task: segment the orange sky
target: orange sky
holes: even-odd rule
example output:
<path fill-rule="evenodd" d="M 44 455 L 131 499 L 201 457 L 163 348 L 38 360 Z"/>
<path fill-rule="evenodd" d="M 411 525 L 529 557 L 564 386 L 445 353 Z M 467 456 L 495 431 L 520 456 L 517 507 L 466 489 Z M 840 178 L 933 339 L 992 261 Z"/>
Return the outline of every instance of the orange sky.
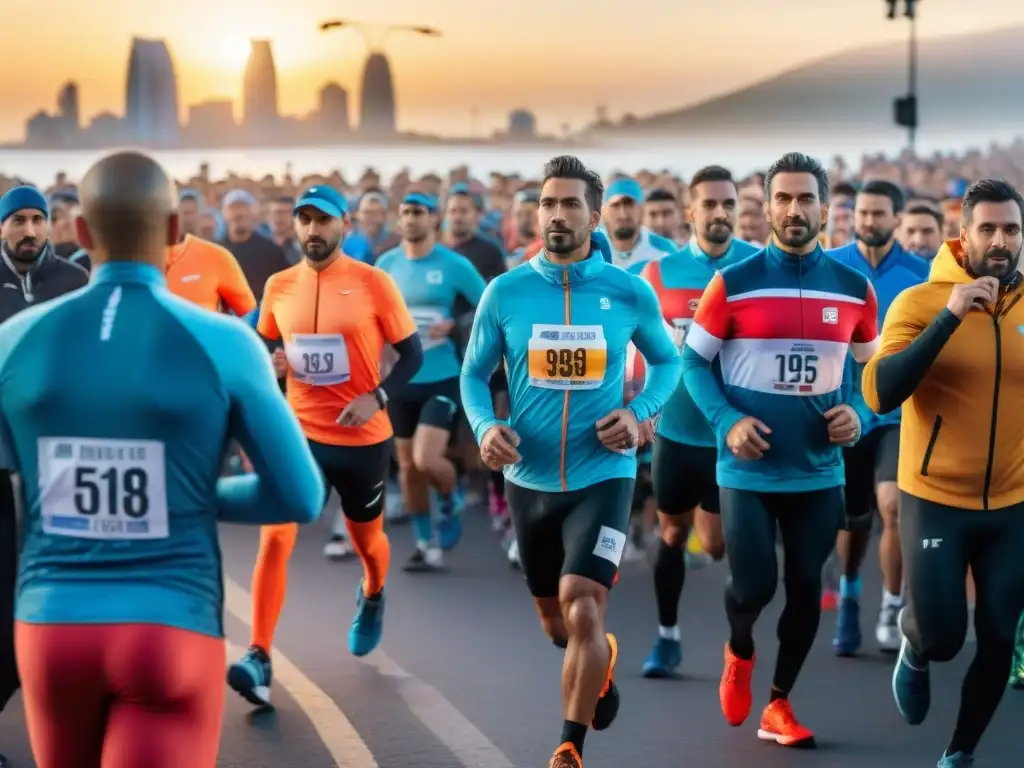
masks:
<path fill-rule="evenodd" d="M 394 35 L 388 47 L 397 85 L 400 128 L 454 134 L 483 133 L 505 124 L 509 109 L 522 106 L 537 112 L 542 130 L 557 131 L 562 122 L 578 126 L 592 118 L 596 105 L 605 104 L 613 117 L 628 111 L 642 113 L 678 106 L 742 85 L 838 49 L 906 36 L 906 23 L 886 23 L 880 0 L 789 0 L 781 4 L 758 0 L 566 0 L 523 0 L 501 5 L 470 0 L 448 0 L 428 6 L 413 0 L 391 0 L 358 13 L 358 19 L 387 23 L 430 24 L 445 30 L 441 40 Z M 303 114 L 314 108 L 317 89 L 329 80 L 339 81 L 355 97 L 366 48 L 354 32 L 317 33 L 317 22 L 351 12 L 351 4 L 330 0 L 284 3 L 276 0 L 106 0 L 72 4 L 70 0 L 33 0 L 32 15 L 47 22 L 42 25 L 0 24 L 0 79 L 4 84 L 0 115 L 0 142 L 22 138 L 25 118 L 40 108 L 53 109 L 56 91 L 68 77 L 79 81 L 84 115 L 106 110 L 122 113 L 130 36 L 166 37 L 177 67 L 183 119 L 186 105 L 210 98 L 237 97 L 249 37 L 272 38 L 279 75 L 280 108 L 284 113 Z M 921 32 L 926 36 L 1024 23 L 1024 4 L 1016 0 L 972 0 L 970 17 L 963 13 L 964 0 L 921 0 Z M 19 61 L 32 61 L 31 69 L 19 67 Z"/>

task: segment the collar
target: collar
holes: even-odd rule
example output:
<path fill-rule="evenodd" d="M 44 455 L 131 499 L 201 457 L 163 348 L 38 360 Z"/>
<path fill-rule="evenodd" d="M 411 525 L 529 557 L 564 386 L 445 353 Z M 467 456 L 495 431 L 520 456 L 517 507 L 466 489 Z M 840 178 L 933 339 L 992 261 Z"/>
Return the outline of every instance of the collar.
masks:
<path fill-rule="evenodd" d="M 546 251 L 543 250 L 529 261 L 530 265 L 542 276 L 548 281 L 559 285 L 572 284 L 589 281 L 599 275 L 605 266 L 606 262 L 600 248 L 592 242 L 591 251 L 587 258 L 581 261 L 565 265 L 552 262 L 547 257 Z"/>
<path fill-rule="evenodd" d="M 715 269 L 715 264 L 720 263 L 725 260 L 732 254 L 734 245 L 736 239 L 733 235 L 730 240 L 729 245 L 725 252 L 719 256 L 714 258 L 708 255 L 700 246 L 696 237 L 691 237 L 683 249 L 688 252 L 690 256 L 699 262 L 710 268 Z"/>
<path fill-rule="evenodd" d="M 649 245 L 650 237 L 650 231 L 644 226 L 640 226 L 633 245 L 627 250 L 623 251 L 619 251 L 615 248 L 610 236 L 606 234 L 613 254 L 616 258 L 624 260 L 629 258 L 639 249 L 645 248 Z"/>
<path fill-rule="evenodd" d="M 820 242 L 817 243 L 815 250 L 803 256 L 799 256 L 782 249 L 776 242 L 773 237 L 766 249 L 766 253 L 770 262 L 776 266 L 803 274 L 817 265 L 824 257 L 824 250 Z"/>
<path fill-rule="evenodd" d="M 166 279 L 162 271 L 151 264 L 135 262 L 107 262 L 93 269 L 92 276 L 92 282 L 114 284 L 137 284 L 152 287 L 162 287 L 166 285 Z"/>
<path fill-rule="evenodd" d="M 329 275 L 341 273 L 346 270 L 353 259 L 341 251 L 338 257 L 328 266 L 321 270 L 314 269 L 309 260 L 304 255 L 298 263 L 301 265 L 302 271 L 317 277 L 325 275 Z"/>

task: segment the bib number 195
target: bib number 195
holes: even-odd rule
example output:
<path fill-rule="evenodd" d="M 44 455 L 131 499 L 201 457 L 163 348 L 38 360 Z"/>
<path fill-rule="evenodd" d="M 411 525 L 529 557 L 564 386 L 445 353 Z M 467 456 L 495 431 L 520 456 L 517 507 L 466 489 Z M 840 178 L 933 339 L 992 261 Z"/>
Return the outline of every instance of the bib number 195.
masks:
<path fill-rule="evenodd" d="M 779 354 L 775 356 L 778 367 L 778 379 L 779 383 L 798 384 L 812 384 L 817 380 L 818 370 L 817 366 L 819 358 L 816 354 L 800 353 L 791 353 L 787 354 Z"/>

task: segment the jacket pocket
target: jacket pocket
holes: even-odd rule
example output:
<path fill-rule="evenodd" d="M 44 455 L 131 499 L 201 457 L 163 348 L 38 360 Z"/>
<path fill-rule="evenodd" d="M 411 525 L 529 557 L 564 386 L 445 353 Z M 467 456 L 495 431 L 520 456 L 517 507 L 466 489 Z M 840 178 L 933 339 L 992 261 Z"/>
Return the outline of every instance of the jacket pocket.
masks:
<path fill-rule="evenodd" d="M 920 471 L 920 476 L 927 476 L 930 462 L 940 431 L 942 423 L 942 419 L 941 415 L 937 415 L 934 421 L 929 440 L 926 447 L 923 458 Z"/>

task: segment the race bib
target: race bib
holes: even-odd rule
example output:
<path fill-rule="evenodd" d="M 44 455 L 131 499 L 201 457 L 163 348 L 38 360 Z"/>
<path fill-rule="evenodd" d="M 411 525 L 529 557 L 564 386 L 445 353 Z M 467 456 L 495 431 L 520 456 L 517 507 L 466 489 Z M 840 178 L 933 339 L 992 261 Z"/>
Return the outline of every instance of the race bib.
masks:
<path fill-rule="evenodd" d="M 607 359 L 607 348 L 602 325 L 545 325 L 535 324 L 529 341 L 528 352 L 530 385 L 541 388 L 564 390 L 586 390 L 600 388 L 605 375 Z"/>
<path fill-rule="evenodd" d="M 685 346 L 687 333 L 689 328 L 693 322 L 693 318 L 674 318 L 670 327 L 671 335 L 679 351 L 682 352 Z"/>
<path fill-rule="evenodd" d="M 285 345 L 286 358 L 296 380 L 315 386 L 324 386 L 340 384 L 348 381 L 350 376 L 349 361 L 344 337 L 339 334 L 295 334 Z"/>
<path fill-rule="evenodd" d="M 442 309 L 434 307 L 410 307 L 409 311 L 411 316 L 416 324 L 422 347 L 424 351 L 443 345 L 449 338 L 445 337 L 435 339 L 430 336 L 429 329 L 433 326 L 447 318 L 446 314 Z"/>
<path fill-rule="evenodd" d="M 167 538 L 169 533 L 164 444 L 160 441 L 140 440 L 68 438 L 49 437 L 38 440 L 39 489 L 43 532 L 47 534 L 97 540 L 146 540 Z"/>

